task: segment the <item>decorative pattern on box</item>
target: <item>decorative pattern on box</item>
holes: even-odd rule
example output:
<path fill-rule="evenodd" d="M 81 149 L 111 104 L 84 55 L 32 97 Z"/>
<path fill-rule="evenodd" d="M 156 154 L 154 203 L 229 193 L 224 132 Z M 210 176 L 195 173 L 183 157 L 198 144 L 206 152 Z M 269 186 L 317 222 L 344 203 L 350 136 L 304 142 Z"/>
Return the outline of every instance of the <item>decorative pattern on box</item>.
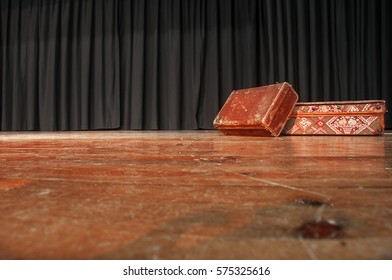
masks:
<path fill-rule="evenodd" d="M 297 103 L 283 131 L 287 135 L 382 135 L 384 132 L 384 113 L 386 112 L 385 101 L 381 100 L 368 100 L 364 101 L 325 102 L 315 102 Z"/>

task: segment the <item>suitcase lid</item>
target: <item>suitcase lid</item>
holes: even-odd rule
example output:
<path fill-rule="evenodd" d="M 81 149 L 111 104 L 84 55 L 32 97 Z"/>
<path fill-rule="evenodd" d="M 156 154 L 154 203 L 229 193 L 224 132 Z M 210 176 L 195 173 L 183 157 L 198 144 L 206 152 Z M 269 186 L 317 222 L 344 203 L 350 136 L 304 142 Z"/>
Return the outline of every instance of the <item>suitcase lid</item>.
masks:
<path fill-rule="evenodd" d="M 265 129 L 270 131 L 273 136 L 278 136 L 283 128 L 298 98 L 297 94 L 287 82 L 259 87 L 238 90 L 234 90 L 229 97 L 214 120 L 214 127 L 218 129 Z M 295 97 L 290 99 L 284 98 L 289 94 Z M 276 121 L 277 117 L 282 118 L 282 120 Z"/>
<path fill-rule="evenodd" d="M 384 100 L 361 100 L 357 101 L 339 101 L 317 102 L 298 102 L 290 116 L 291 117 L 310 115 L 334 115 L 338 114 L 351 115 L 361 115 L 378 114 L 382 114 L 386 112 L 386 106 Z"/>

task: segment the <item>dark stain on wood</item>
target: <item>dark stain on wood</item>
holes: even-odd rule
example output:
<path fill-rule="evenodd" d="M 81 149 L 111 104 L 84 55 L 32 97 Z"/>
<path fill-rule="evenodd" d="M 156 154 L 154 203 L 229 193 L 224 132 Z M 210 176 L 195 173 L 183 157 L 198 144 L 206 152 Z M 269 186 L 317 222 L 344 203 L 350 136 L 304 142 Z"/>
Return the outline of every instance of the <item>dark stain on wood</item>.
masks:
<path fill-rule="evenodd" d="M 297 199 L 293 202 L 297 205 L 301 205 L 306 206 L 317 207 L 326 206 L 331 207 L 332 205 L 332 204 L 328 202 L 322 201 L 312 198 L 301 198 Z"/>
<path fill-rule="evenodd" d="M 340 238 L 342 234 L 343 227 L 344 226 L 333 221 L 327 221 L 321 220 L 323 221 L 313 221 L 307 222 L 300 226 L 297 231 L 298 235 L 303 238 L 310 239 L 327 239 Z"/>

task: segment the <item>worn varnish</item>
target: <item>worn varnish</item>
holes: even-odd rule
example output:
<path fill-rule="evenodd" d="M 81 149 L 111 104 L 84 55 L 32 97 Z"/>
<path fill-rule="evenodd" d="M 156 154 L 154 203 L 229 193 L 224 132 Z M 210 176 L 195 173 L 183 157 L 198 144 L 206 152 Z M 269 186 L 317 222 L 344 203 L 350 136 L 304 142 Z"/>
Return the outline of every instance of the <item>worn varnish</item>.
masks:
<path fill-rule="evenodd" d="M 294 137 L 245 137 L 225 136 L 217 131 L 138 132 L 134 131 L 91 131 L 87 132 L 0 132 L 0 259 L 392 259 L 392 134 L 374 137 L 333 136 L 329 137 L 298 136 Z"/>

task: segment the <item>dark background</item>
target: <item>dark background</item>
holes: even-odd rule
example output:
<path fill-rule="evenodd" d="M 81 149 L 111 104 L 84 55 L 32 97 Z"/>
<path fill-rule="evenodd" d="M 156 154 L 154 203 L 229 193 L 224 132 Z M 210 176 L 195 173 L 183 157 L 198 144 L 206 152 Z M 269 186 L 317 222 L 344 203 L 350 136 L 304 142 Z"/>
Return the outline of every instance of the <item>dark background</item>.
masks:
<path fill-rule="evenodd" d="M 0 130 L 70 130 L 105 129 L 209 129 L 218 111 L 232 90 L 286 81 L 292 84 L 300 96 L 300 101 L 316 101 L 382 99 L 387 100 L 387 107 L 391 107 L 390 83 L 392 70 L 392 1 L 384 0 L 187 0 L 0 0 Z M 392 114 L 386 113 L 386 128 L 392 128 Z"/>

